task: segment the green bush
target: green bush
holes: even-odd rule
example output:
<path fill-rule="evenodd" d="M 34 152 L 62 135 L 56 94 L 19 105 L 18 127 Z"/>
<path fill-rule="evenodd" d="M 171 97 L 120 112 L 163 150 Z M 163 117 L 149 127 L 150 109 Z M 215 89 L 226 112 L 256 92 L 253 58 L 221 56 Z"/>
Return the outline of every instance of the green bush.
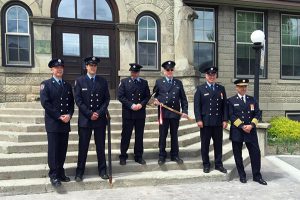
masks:
<path fill-rule="evenodd" d="M 296 142 L 296 143 L 300 141 L 300 123 L 296 121 L 291 120 L 285 117 L 274 117 L 270 122 L 271 126 L 268 131 L 269 136 L 272 140 L 280 142 Z"/>

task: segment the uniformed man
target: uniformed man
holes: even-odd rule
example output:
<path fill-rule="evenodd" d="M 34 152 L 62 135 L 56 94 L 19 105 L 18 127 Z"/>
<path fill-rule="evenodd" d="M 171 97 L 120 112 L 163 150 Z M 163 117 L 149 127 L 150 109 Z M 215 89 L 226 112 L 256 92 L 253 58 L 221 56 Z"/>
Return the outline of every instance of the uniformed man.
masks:
<path fill-rule="evenodd" d="M 212 137 L 214 149 L 215 169 L 223 173 L 227 173 L 227 170 L 223 167 L 222 158 L 223 128 L 226 128 L 228 119 L 227 114 L 227 108 L 226 95 L 225 88 L 221 85 L 216 83 L 217 75 L 217 67 L 212 66 L 208 66 L 201 71 L 205 74 L 206 82 L 203 84 L 198 86 L 196 92 L 194 96 L 194 112 L 196 121 L 200 129 L 201 145 L 201 153 L 203 164 L 203 169 L 204 173 L 209 173 L 210 171 L 209 149 L 210 143 Z"/>
<path fill-rule="evenodd" d="M 105 137 L 107 121 L 106 114 L 110 99 L 108 84 L 106 80 L 98 75 L 96 75 L 97 70 L 97 66 L 100 61 L 99 57 L 88 57 L 84 59 L 86 66 L 87 74 L 80 77 L 76 80 L 75 87 L 75 101 L 79 109 L 78 127 L 79 139 L 79 147 L 77 167 L 76 172 L 75 179 L 78 183 L 83 180 L 83 176 L 85 169 L 85 167 L 89 145 L 92 133 L 94 130 L 94 140 L 95 142 L 97 155 L 99 176 L 103 179 L 109 179 L 106 170 L 105 145 Z"/>
<path fill-rule="evenodd" d="M 253 97 L 246 95 L 247 90 L 247 86 L 249 81 L 248 79 L 239 79 L 235 81 L 237 94 L 234 96 L 228 99 L 229 117 L 231 122 L 230 133 L 230 138 L 232 141 L 232 145 L 235 161 L 238 171 L 240 178 L 240 183 L 246 183 L 247 181 L 243 163 L 242 152 L 243 143 L 245 142 L 247 148 L 250 156 L 253 177 L 253 181 L 257 182 L 263 185 L 267 185 L 267 181 L 263 180 L 262 176 L 260 172 L 261 166 L 261 160 L 260 149 L 258 143 L 257 133 L 256 128 L 258 121 L 261 117 L 261 112 L 260 112 L 258 103 Z"/>
<path fill-rule="evenodd" d="M 120 159 L 120 165 L 125 165 L 128 157 L 127 152 L 129 146 L 132 133 L 133 127 L 135 127 L 135 135 L 134 156 L 135 162 L 136 162 L 145 166 L 146 162 L 142 157 L 144 148 L 143 147 L 143 139 L 145 122 L 146 114 L 146 105 L 150 98 L 150 92 L 149 87 L 147 81 L 139 77 L 140 69 L 143 67 L 140 65 L 135 63 L 131 63 L 129 71 L 131 71 L 131 77 L 126 78 L 121 80 L 119 87 L 118 94 L 118 99 L 122 104 L 122 128 L 120 149 L 121 153 L 119 157 Z"/>
<path fill-rule="evenodd" d="M 173 77 L 175 66 L 175 61 L 167 61 L 162 64 L 162 66 L 164 69 L 164 77 L 160 79 L 156 80 L 155 87 L 156 89 L 154 105 L 158 105 L 163 104 L 169 107 L 178 111 L 182 108 L 182 114 L 181 116 L 171 111 L 160 106 L 158 109 L 160 125 L 159 128 L 159 155 L 158 164 L 162 165 L 165 163 L 167 155 L 165 148 L 166 148 L 166 140 L 168 133 L 170 127 L 171 143 L 171 152 L 170 150 L 171 161 L 175 161 L 179 164 L 183 164 L 183 160 L 179 156 L 178 133 L 179 121 L 181 117 L 187 118 L 188 110 L 188 103 L 184 89 L 181 81 Z"/>
<path fill-rule="evenodd" d="M 72 117 L 74 110 L 74 101 L 72 89 L 71 85 L 62 79 L 64 68 L 64 64 L 63 60 L 59 59 L 53 59 L 49 62 L 48 66 L 51 70 L 52 74 L 52 78 L 49 79 L 42 82 L 40 86 L 40 97 L 41 103 L 45 111 L 45 125 L 47 133 L 48 147 L 48 165 L 50 170 L 49 172 L 50 182 L 55 187 L 61 186 L 61 182 L 69 182 L 70 178 L 66 176 L 63 166 L 65 161 L 68 143 L 68 139 L 70 130 L 70 120 Z"/>

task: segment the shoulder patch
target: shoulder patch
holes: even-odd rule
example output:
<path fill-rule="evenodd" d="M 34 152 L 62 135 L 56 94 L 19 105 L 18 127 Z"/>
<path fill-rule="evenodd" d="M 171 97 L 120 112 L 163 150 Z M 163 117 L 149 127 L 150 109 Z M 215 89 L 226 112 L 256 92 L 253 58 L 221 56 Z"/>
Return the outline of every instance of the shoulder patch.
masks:
<path fill-rule="evenodd" d="M 45 84 L 41 84 L 40 86 L 40 90 L 43 90 L 45 86 Z"/>

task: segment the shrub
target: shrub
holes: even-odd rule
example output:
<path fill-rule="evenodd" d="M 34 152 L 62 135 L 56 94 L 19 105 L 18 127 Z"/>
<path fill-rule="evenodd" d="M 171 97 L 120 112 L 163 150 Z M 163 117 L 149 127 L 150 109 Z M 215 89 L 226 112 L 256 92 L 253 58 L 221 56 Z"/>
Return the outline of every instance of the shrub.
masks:
<path fill-rule="evenodd" d="M 296 121 L 291 120 L 285 117 L 273 117 L 270 122 L 271 126 L 268 130 L 268 139 L 269 143 L 277 145 L 277 150 L 278 148 L 278 144 L 280 147 L 280 145 L 284 147 L 288 152 L 292 154 L 292 152 L 293 154 L 295 143 L 297 147 L 300 141 L 300 123 Z"/>
<path fill-rule="evenodd" d="M 296 121 L 291 120 L 285 117 L 275 117 L 270 121 L 271 127 L 268 131 L 269 136 L 274 140 L 276 140 L 282 142 L 299 142 L 300 140 L 300 123 Z"/>

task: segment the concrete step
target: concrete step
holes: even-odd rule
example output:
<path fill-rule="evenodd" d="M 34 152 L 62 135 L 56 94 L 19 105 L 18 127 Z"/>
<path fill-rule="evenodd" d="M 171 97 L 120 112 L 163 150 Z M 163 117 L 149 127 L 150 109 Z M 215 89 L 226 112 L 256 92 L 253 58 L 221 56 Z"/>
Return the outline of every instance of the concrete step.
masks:
<path fill-rule="evenodd" d="M 0 109 L 0 115 L 7 115 L 16 116 L 14 115 L 26 116 L 33 115 L 44 116 L 44 109 L 42 108 L 33 109 L 31 108 L 5 108 L 5 107 Z M 122 111 L 122 109 L 120 108 L 109 108 L 109 111 L 110 115 L 121 115 Z M 149 114 L 157 114 L 157 108 L 155 107 L 147 107 L 146 109 L 146 113 Z M 77 116 L 78 114 L 78 110 L 76 106 L 75 109 L 73 116 Z"/>
<path fill-rule="evenodd" d="M 66 193 L 69 191 L 92 190 L 98 189 L 124 187 L 147 186 L 174 184 L 207 182 L 220 181 L 229 181 L 236 175 L 236 169 L 233 156 L 230 157 L 230 158 L 224 161 L 224 167 L 228 169 L 228 173 L 224 174 L 218 171 L 214 170 L 207 174 L 200 168 L 188 169 L 165 170 L 158 167 L 157 170 L 153 171 L 140 172 L 136 173 L 136 171 L 128 173 L 113 173 L 113 183 L 111 186 L 107 180 L 103 180 L 99 177 L 94 175 L 89 176 L 85 176 L 83 182 L 78 183 L 73 180 L 71 182 L 65 183 L 58 189 L 54 189 L 51 185 L 48 177 L 42 178 L 19 179 L 5 180 L 0 180 L 0 196 L 27 194 L 56 192 L 61 193 Z M 244 148 L 243 152 L 245 165 L 249 162 L 249 156 Z M 174 165 L 174 163 L 170 163 L 170 165 Z"/>
<path fill-rule="evenodd" d="M 165 165 L 161 166 L 157 165 L 157 159 L 146 160 L 147 165 L 141 165 L 136 163 L 132 160 L 128 160 L 126 165 L 124 166 L 119 165 L 119 161 L 113 161 L 112 164 L 113 168 L 112 169 L 114 173 L 142 172 L 151 171 L 164 170 L 168 170 L 197 169 L 202 168 L 201 159 L 200 155 L 197 157 L 181 157 L 184 161 L 184 165 L 178 165 L 174 162 L 169 160 L 168 159 Z M 46 177 L 48 173 L 49 169 L 47 164 L 40 164 L 38 165 L 28 165 L 10 166 L 6 166 L 0 167 L 0 180 L 20 179 L 34 178 L 39 178 Z M 95 161 L 93 162 L 87 162 L 86 166 L 85 175 L 98 175 L 97 162 Z M 229 143 L 223 146 L 223 160 L 226 160 L 231 157 L 232 153 L 231 145 Z M 66 174 L 75 175 L 76 166 L 77 166 L 76 162 L 71 163 L 65 163 Z M 210 153 L 211 166 L 214 166 L 214 161 L 212 149 Z"/>
<path fill-rule="evenodd" d="M 30 142 L 47 141 L 47 134 L 44 132 L 17 132 L 1 131 L 0 134 L 0 141 L 17 142 Z M 178 132 L 178 136 L 179 136 L 190 133 L 199 131 L 199 129 L 196 124 L 189 124 L 185 125 L 181 125 L 179 128 Z M 157 129 L 149 130 L 145 130 L 144 133 L 144 138 L 158 138 L 159 136 L 159 131 L 157 126 Z M 112 139 L 121 139 L 121 130 L 113 130 L 112 129 L 111 134 Z M 78 132 L 76 131 L 71 131 L 69 135 L 69 141 L 78 141 Z M 133 133 L 132 138 L 134 138 L 134 130 Z"/>
<path fill-rule="evenodd" d="M 45 120 L 43 115 L 36 115 L 32 114 L 28 115 L 20 115 L 14 114 L 16 115 L 6 114 L 0 114 L 0 122 L 6 123 L 27 124 L 44 124 Z M 157 114 L 148 114 L 146 118 L 146 122 L 153 122 L 157 121 Z M 122 122 L 122 115 L 111 115 L 111 122 Z M 77 123 L 78 119 L 78 115 L 73 115 L 72 120 L 71 118 L 71 123 Z"/>
<path fill-rule="evenodd" d="M 8 142 L 4 142 L 0 141 L 0 153 L 8 153 L 6 154 L 18 153 L 47 152 L 48 146 L 48 142 L 46 141 L 40 142 L 30 142 L 22 143 Z M 196 133 L 191 133 L 184 135 L 178 137 L 179 146 L 184 147 L 188 145 L 190 145 L 200 141 L 200 136 L 198 132 L 194 132 Z M 158 143 L 159 139 L 157 138 L 144 138 L 143 143 L 144 143 L 144 147 L 145 149 L 158 148 Z M 78 141 L 69 141 L 68 146 L 68 150 L 72 151 L 76 151 L 78 148 Z M 112 149 L 119 149 L 120 145 L 120 139 L 112 139 L 111 142 Z M 93 139 L 91 139 L 89 150 L 94 150 L 96 149 L 95 144 Z M 129 148 L 133 148 L 134 146 L 134 138 L 132 138 L 130 144 Z M 170 138 L 167 138 L 167 147 L 171 146 L 170 145 Z M 107 140 L 106 143 L 107 145 Z"/>
<path fill-rule="evenodd" d="M 38 109 L 42 108 L 40 101 L 35 101 L 37 102 L 12 102 L 0 103 L 0 108 L 5 108 L 20 109 L 25 108 L 34 109 Z M 122 105 L 121 104 L 118 100 L 110 100 L 109 104 L 109 108 L 115 109 L 116 108 L 120 109 Z"/>
<path fill-rule="evenodd" d="M 0 166 L 9 166 L 26 165 L 30 165 L 47 164 L 47 155 L 46 151 L 42 152 L 20 153 L 6 154 L 0 153 Z M 194 142 L 193 144 L 185 147 L 180 147 L 180 156 L 188 158 L 195 157 L 200 157 L 200 142 Z M 144 153 L 143 155 L 144 159 L 149 159 L 158 158 L 158 154 L 159 150 L 158 148 L 154 148 L 150 149 L 144 149 Z M 78 151 L 72 151 L 68 148 L 66 163 L 76 163 L 77 161 Z M 96 153 L 93 149 L 88 152 L 87 162 L 93 162 L 97 160 Z M 112 149 L 112 160 L 119 160 L 120 149 Z M 224 137 L 223 144 L 224 146 L 230 144 L 229 139 L 229 135 L 224 133 Z M 128 149 L 128 159 L 134 160 L 133 148 Z M 212 143 L 210 146 L 210 150 L 214 149 Z M 166 148 L 166 152 L 170 152 L 170 148 Z M 106 154 L 107 156 L 107 151 Z"/>
<path fill-rule="evenodd" d="M 45 125 L 43 124 L 33 124 L 35 123 L 28 124 L 22 123 L 18 124 L 14 123 L 8 123 L 0 122 L 0 132 L 4 131 L 9 132 L 45 132 Z M 159 129 L 158 128 L 158 122 L 156 121 L 154 122 L 147 122 L 145 125 L 145 130 Z M 122 126 L 122 122 L 112 122 L 111 125 L 111 130 L 121 130 Z M 181 119 L 183 120 L 180 120 L 180 125 L 192 124 L 193 122 L 190 121 L 185 119 Z M 71 130 L 73 131 L 77 131 L 78 129 L 78 124 L 76 123 L 71 123 Z"/>

